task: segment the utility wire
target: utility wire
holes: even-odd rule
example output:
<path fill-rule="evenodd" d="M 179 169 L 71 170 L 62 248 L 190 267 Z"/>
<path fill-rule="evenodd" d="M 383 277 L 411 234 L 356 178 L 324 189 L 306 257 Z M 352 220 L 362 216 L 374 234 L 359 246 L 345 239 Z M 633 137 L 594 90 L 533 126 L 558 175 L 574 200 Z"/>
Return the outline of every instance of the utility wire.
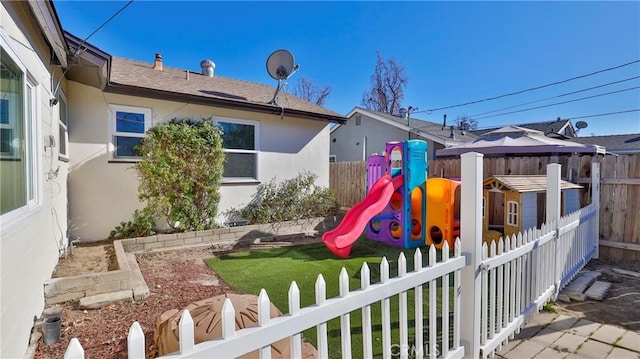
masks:
<path fill-rule="evenodd" d="M 84 43 L 96 33 L 113 19 L 117 16 L 132 3 L 135 0 L 131 0 L 126 4 L 119 10 L 115 13 L 108 19 L 99 26 L 83 40 L 82 39 L 82 43 L 80 46 L 81 48 Z"/>
<path fill-rule="evenodd" d="M 625 79 L 596 86 L 567 93 L 545 98 L 516 105 L 503 108 L 482 113 L 469 116 L 469 117 L 474 118 L 477 116 L 481 116 L 497 112 L 519 107 L 548 100 L 576 94 L 581 92 L 585 92 L 591 90 L 616 84 L 640 78 L 640 76 L 636 76 L 629 78 Z"/>
<path fill-rule="evenodd" d="M 571 119 L 573 120 L 586 118 L 599 117 L 603 116 L 619 114 L 626 113 L 635 112 L 639 112 L 640 110 L 640 108 L 639 108 L 637 109 L 636 109 L 621 111 L 606 113 L 600 114 L 588 115 L 576 117 L 572 117 Z"/>
<path fill-rule="evenodd" d="M 572 100 L 565 101 L 551 104 L 540 106 L 514 111 L 492 115 L 482 117 L 474 118 L 476 120 L 502 116 L 515 113 L 524 112 L 536 109 L 544 108 L 562 104 L 574 102 L 603 96 L 619 93 L 636 89 L 640 88 L 639 86 L 629 88 L 596 95 L 584 97 Z"/>
<path fill-rule="evenodd" d="M 464 103 L 431 109 L 425 110 L 430 112 L 469 105 L 502 98 L 519 94 L 540 89 L 552 86 L 582 78 L 588 77 L 597 74 L 617 69 L 631 65 L 640 62 L 640 60 L 636 60 L 627 63 L 612 67 L 600 70 L 590 73 L 582 75 L 559 81 L 554 82 L 539 86 L 501 95 Z"/>

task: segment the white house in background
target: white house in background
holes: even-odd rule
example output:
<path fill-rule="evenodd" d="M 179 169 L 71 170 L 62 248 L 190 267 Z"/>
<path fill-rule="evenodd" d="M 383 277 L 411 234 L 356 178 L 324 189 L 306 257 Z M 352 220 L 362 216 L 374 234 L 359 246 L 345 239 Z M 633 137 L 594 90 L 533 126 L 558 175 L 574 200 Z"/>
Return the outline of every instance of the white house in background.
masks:
<path fill-rule="evenodd" d="M 51 2 L 2 1 L 0 7 L 0 255 L 0 358 L 21 358 L 27 348 L 34 317 L 39 317 L 44 307 L 43 282 L 50 278 L 59 258 L 67 246 L 67 186 L 68 158 L 66 109 L 68 104 L 66 83 L 63 73 L 68 64 L 67 47 L 58 18 Z"/>
<path fill-rule="evenodd" d="M 80 54 L 75 61 L 80 65 L 72 67 L 68 74 L 70 174 L 69 179 L 70 238 L 84 242 L 105 239 L 111 230 L 122 221 L 130 219 L 134 210 L 145 206 L 137 198 L 138 181 L 133 165 L 140 159 L 134 148 L 151 126 L 174 119 L 209 119 L 224 128 L 223 145 L 227 154 L 217 223 L 223 224 L 227 219 L 223 216 L 226 210 L 243 206 L 250 202 L 259 184 L 275 179 L 290 179 L 305 171 L 317 174 L 317 185 L 329 187 L 329 123 L 344 123 L 345 117 L 292 95 L 280 92 L 276 104 L 269 104 L 275 93 L 275 87 L 214 75 L 212 61 L 194 59 L 194 67 L 202 65 L 202 73 L 165 66 L 161 54 L 149 54 L 149 63 L 111 56 L 88 44 L 82 45 L 79 39 L 67 33 L 69 47 Z"/>
<path fill-rule="evenodd" d="M 468 131 L 462 131 L 446 123 L 446 117 L 442 124 L 411 118 L 407 111 L 402 111 L 401 116 L 397 116 L 356 107 L 346 116 L 348 118 L 346 124 L 333 127 L 331 131 L 330 156 L 330 161 L 362 161 L 372 154 L 377 153 L 381 154 L 385 149 L 386 142 L 395 141 L 404 141 L 410 139 L 419 139 L 427 142 L 428 159 L 435 160 L 435 151 L 441 149 L 473 141 L 477 136 L 472 134 Z"/>

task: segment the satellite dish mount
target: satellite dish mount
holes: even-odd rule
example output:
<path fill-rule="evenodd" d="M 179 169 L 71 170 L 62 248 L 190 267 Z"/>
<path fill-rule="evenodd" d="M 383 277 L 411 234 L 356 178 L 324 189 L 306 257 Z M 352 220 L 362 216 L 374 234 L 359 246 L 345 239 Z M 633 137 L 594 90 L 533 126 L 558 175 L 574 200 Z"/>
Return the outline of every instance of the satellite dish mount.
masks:
<path fill-rule="evenodd" d="M 283 82 L 300 69 L 299 65 L 294 64 L 294 56 L 287 50 L 282 49 L 274 52 L 268 57 L 266 64 L 267 71 L 272 78 L 278 81 L 277 87 L 273 97 L 269 104 L 277 105 L 276 98 L 280 89 L 281 89 Z"/>
<path fill-rule="evenodd" d="M 577 121 L 576 124 L 577 130 L 575 131 L 576 133 L 580 131 L 582 129 L 588 127 L 588 123 L 584 121 Z"/>

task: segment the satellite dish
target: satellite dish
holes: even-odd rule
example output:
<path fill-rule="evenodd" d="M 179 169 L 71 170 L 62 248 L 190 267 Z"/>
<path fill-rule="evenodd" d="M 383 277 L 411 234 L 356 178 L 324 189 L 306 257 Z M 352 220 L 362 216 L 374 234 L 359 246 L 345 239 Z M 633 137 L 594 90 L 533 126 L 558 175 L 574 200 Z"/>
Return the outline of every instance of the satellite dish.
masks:
<path fill-rule="evenodd" d="M 287 50 L 278 50 L 272 53 L 268 58 L 266 63 L 266 67 L 268 72 L 271 77 L 277 80 L 283 80 L 287 78 L 291 75 L 294 68 L 294 58 L 292 54 Z"/>
<path fill-rule="evenodd" d="M 266 66 L 267 71 L 272 78 L 278 81 L 277 87 L 273 97 L 269 104 L 277 105 L 276 100 L 277 95 L 282 85 L 282 82 L 290 77 L 299 69 L 299 65 L 294 65 L 294 58 L 291 52 L 284 49 L 273 52 L 267 59 Z"/>
<path fill-rule="evenodd" d="M 584 121 L 578 121 L 577 123 L 576 121 L 576 126 L 578 129 L 582 129 L 588 127 L 588 123 Z"/>

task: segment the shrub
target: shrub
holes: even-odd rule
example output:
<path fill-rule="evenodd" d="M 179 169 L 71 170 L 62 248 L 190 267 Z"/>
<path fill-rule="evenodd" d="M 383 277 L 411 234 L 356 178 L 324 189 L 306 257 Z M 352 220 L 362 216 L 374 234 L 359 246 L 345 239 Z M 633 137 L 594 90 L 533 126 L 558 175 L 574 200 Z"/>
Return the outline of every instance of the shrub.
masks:
<path fill-rule="evenodd" d="M 142 210 L 135 210 L 133 214 L 133 221 L 122 222 L 111 231 L 109 235 L 109 239 L 118 239 L 150 236 L 155 234 L 155 229 L 154 212 L 150 207 L 146 207 Z"/>
<path fill-rule="evenodd" d="M 232 209 L 229 214 L 234 217 L 243 217 L 249 224 L 270 223 L 322 216 L 333 214 L 339 210 L 339 205 L 333 193 L 327 188 L 317 187 L 314 183 L 317 176 L 305 171 L 294 178 L 277 183 L 275 179 L 266 184 L 259 186 L 254 198 L 250 204 L 240 210 Z"/>
<path fill-rule="evenodd" d="M 223 173 L 224 155 L 220 128 L 212 125 L 208 119 L 195 123 L 188 120 L 174 120 L 170 122 L 151 127 L 139 148 L 143 159 L 136 166 L 140 181 L 138 191 L 140 201 L 147 201 L 149 206 L 162 216 L 173 229 L 181 231 L 212 228 L 220 200 L 219 189 Z"/>

